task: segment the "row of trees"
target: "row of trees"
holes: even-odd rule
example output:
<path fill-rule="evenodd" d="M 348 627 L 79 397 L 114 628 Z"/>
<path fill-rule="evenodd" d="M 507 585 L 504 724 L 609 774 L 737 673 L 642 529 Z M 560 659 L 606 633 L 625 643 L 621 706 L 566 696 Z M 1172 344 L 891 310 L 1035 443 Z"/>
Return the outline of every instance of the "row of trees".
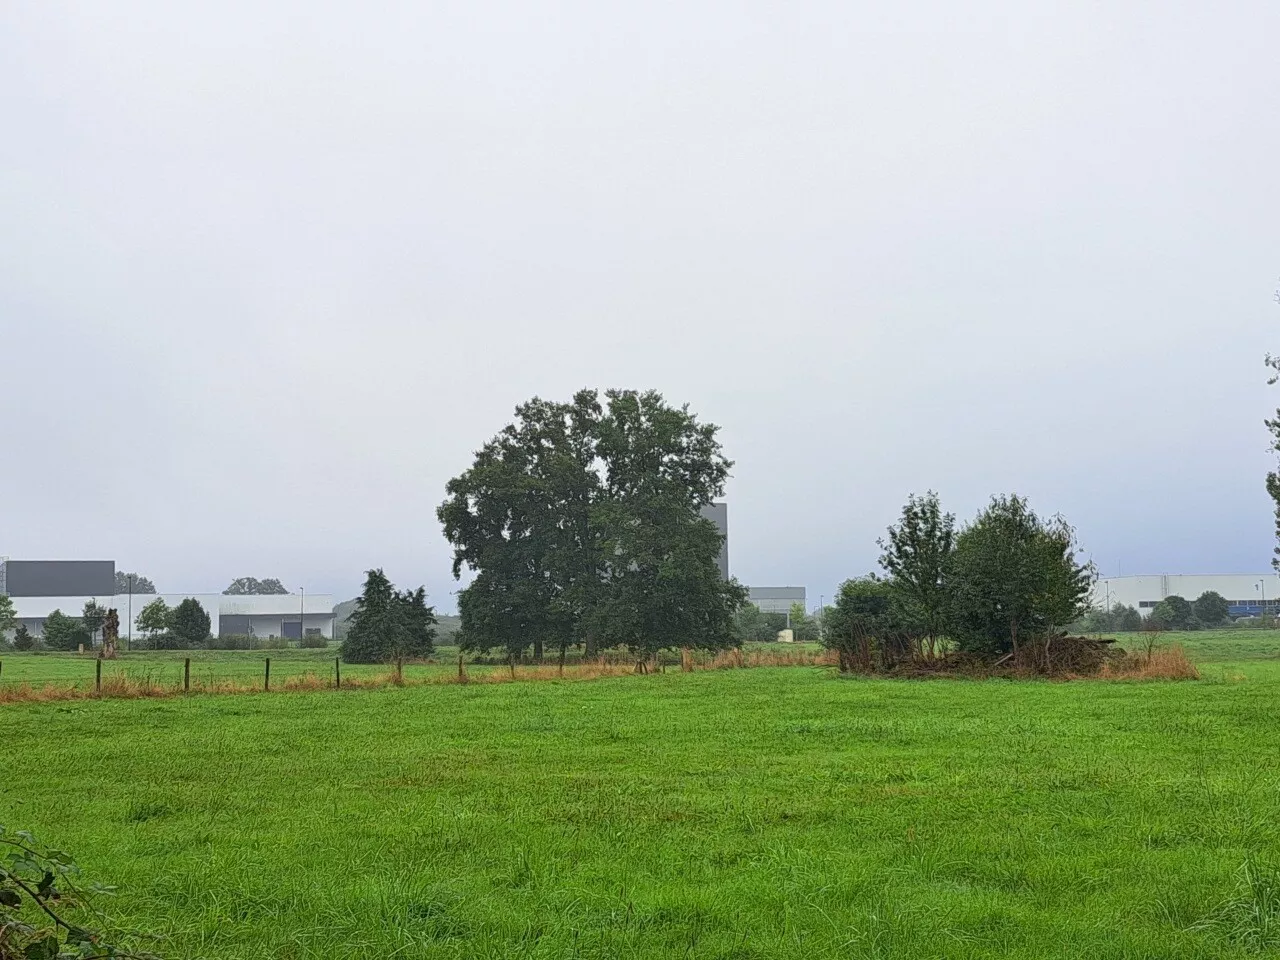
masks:
<path fill-rule="evenodd" d="M 71 616 L 56 608 L 44 619 L 43 634 L 39 641 L 29 632 L 25 625 L 16 625 L 13 641 L 14 648 L 20 651 L 32 650 L 39 646 L 56 651 L 77 651 L 81 646 L 90 647 L 98 637 L 108 619 L 108 610 L 91 599 L 85 604 L 80 616 Z M 137 622 L 151 645 L 161 644 L 167 636 L 184 646 L 202 643 L 210 634 L 211 618 L 196 599 L 188 598 L 171 608 L 158 596 L 140 611 Z M 8 597 L 0 596 L 0 634 L 15 627 L 12 602 Z"/>
<path fill-rule="evenodd" d="M 971 523 L 957 530 L 954 514 L 944 512 L 936 493 L 909 497 L 899 521 L 880 542 L 882 573 L 845 581 L 823 623 L 823 643 L 838 652 L 842 669 L 869 669 L 877 663 L 887 667 L 903 659 L 938 657 L 945 645 L 982 659 L 996 659 L 1007 654 L 1017 657 L 1024 648 L 1047 660 L 1052 639 L 1085 613 L 1094 574 L 1091 564 L 1080 562 L 1074 531 L 1061 517 L 1040 518 L 1019 495 L 997 496 Z"/>
<path fill-rule="evenodd" d="M 1157 603 L 1145 621 L 1138 610 L 1130 605 L 1116 604 L 1107 609 L 1090 609 L 1077 624 L 1078 629 L 1087 633 L 1132 632 L 1144 629 L 1167 630 L 1196 630 L 1216 627 L 1230 622 L 1228 601 L 1216 591 L 1206 591 L 1192 602 L 1179 595 L 1172 595 Z"/>
<path fill-rule="evenodd" d="M 539 659 L 549 647 L 563 659 L 568 647 L 581 646 L 588 657 L 607 647 L 625 647 L 642 663 L 667 646 L 721 648 L 735 644 L 735 615 L 746 599 L 745 588 L 721 577 L 717 562 L 724 538 L 699 511 L 722 494 L 731 463 L 723 456 L 715 425 L 701 422 L 685 407 L 670 407 L 657 392 L 582 390 L 568 404 L 534 399 L 516 409 L 516 420 L 484 445 L 467 471 L 450 481 L 438 515 L 454 551 L 453 573 L 459 579 L 465 566 L 476 576 L 458 595 L 463 648 L 482 652 L 496 649 L 512 659 L 530 650 Z"/>
<path fill-rule="evenodd" d="M 1161 629 L 1174 630 L 1194 630 L 1218 626 L 1228 620 L 1229 602 L 1216 591 L 1205 591 L 1194 601 L 1189 601 L 1181 596 L 1172 595 L 1159 602 L 1151 611 L 1150 621 Z"/>
<path fill-rule="evenodd" d="M 171 608 L 162 597 L 157 597 L 142 608 L 136 620 L 137 626 L 143 631 L 146 645 L 158 648 L 170 644 L 176 648 L 183 649 L 198 645 L 209 639 L 211 628 L 211 617 L 195 598 L 186 598 Z"/>

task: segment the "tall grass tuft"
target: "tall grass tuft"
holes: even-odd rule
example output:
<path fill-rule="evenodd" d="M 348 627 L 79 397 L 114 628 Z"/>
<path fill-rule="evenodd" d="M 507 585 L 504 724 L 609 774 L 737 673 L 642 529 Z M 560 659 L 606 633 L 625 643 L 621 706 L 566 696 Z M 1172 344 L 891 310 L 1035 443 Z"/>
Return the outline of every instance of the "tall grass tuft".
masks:
<path fill-rule="evenodd" d="M 1246 860 L 1239 871 L 1236 890 L 1206 918 L 1193 926 L 1192 931 L 1209 933 L 1238 944 L 1253 952 L 1274 955 L 1273 951 L 1280 949 L 1280 877 L 1273 871 L 1260 868 Z"/>
<path fill-rule="evenodd" d="M 1098 676 L 1103 679 L 1146 680 L 1200 680 L 1200 673 L 1179 644 L 1167 647 L 1157 647 L 1147 652 L 1131 654 L 1119 660 L 1104 662 Z"/>

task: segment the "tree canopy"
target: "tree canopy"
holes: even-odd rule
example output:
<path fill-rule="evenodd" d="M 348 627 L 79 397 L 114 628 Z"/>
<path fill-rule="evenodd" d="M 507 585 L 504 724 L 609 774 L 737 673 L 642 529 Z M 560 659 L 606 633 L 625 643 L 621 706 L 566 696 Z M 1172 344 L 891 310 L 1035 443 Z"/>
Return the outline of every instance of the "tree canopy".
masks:
<path fill-rule="evenodd" d="M 273 578 L 259 579 L 252 577 L 241 577 L 236 579 L 223 591 L 223 595 L 284 595 L 290 592 L 279 579 Z"/>
<path fill-rule="evenodd" d="M 107 617 L 107 610 L 91 598 L 84 604 L 80 621 L 92 640 L 102 627 Z"/>
<path fill-rule="evenodd" d="M 923 497 L 909 496 L 898 524 L 887 529 L 887 538 L 877 541 L 882 550 L 880 564 L 888 576 L 900 617 L 920 634 L 934 640 L 947 631 L 948 598 L 945 580 L 947 568 L 955 548 L 955 515 L 943 511 L 937 493 L 929 490 Z"/>
<path fill-rule="evenodd" d="M 1188 630 L 1196 628 L 1198 624 L 1194 608 L 1190 601 L 1179 595 L 1170 595 L 1156 604 L 1150 615 L 1152 621 L 1162 629 L 1171 630 Z"/>
<path fill-rule="evenodd" d="M 64 651 L 76 651 L 82 643 L 87 645 L 90 641 L 88 632 L 78 619 L 62 613 L 60 609 L 55 609 L 44 619 L 43 644 L 51 650 Z"/>
<path fill-rule="evenodd" d="M 1023 641 L 1043 639 L 1080 618 L 1087 611 L 1087 600 L 1093 580 L 1092 566 L 1078 562 L 1074 532 L 1060 517 L 1045 521 L 1036 515 L 1025 499 L 1015 495 L 994 497 L 988 507 L 957 535 L 954 551 L 947 565 L 946 585 L 949 602 L 950 633 L 961 650 L 984 656 L 1016 652 Z"/>
<path fill-rule="evenodd" d="M 1079 622 L 1078 629 L 1086 633 L 1127 632 L 1135 632 L 1142 629 L 1142 616 L 1137 608 L 1122 603 L 1115 604 L 1109 609 L 1095 608 L 1088 611 Z"/>
<path fill-rule="evenodd" d="M 454 577 L 466 567 L 476 572 L 475 580 L 459 593 L 462 644 L 474 649 L 500 648 L 513 657 L 531 647 L 538 657 L 547 643 L 560 649 L 582 643 L 590 656 L 600 646 L 625 646 L 642 659 L 670 646 L 721 647 L 735 643 L 734 614 L 746 597 L 743 587 L 721 578 L 717 565 L 723 535 L 698 512 L 722 493 L 731 464 L 722 454 L 715 425 L 702 423 L 684 407 L 670 407 L 657 392 L 607 391 L 603 401 L 595 390 L 582 390 L 568 404 L 534 399 L 516 408 L 516 419 L 480 449 L 471 468 L 449 482 L 438 516 L 454 552 Z"/>
<path fill-rule="evenodd" d="M 1220 624 L 1228 618 L 1230 605 L 1224 597 L 1215 591 L 1204 591 L 1193 603 L 1194 616 L 1202 625 L 1210 627 Z"/>
<path fill-rule="evenodd" d="M 115 574 L 115 594 L 157 594 L 154 583 L 147 577 L 133 572 L 125 572 L 117 570 Z"/>
<path fill-rule="evenodd" d="M 397 662 L 429 656 L 434 650 L 436 618 L 433 607 L 427 605 L 425 588 L 421 586 L 411 591 L 398 591 L 380 568 L 367 571 L 365 584 L 349 622 L 347 635 L 342 644 L 342 659 L 350 663 L 378 663 Z"/>
<path fill-rule="evenodd" d="M 175 639 L 187 645 L 201 644 L 210 636 L 211 618 L 196 598 L 187 597 L 172 608 L 167 619 L 168 630 Z"/>
<path fill-rule="evenodd" d="M 893 619 L 893 591 L 889 582 L 873 574 L 844 581 L 838 590 L 833 605 L 824 612 L 822 644 L 838 653 L 840 670 L 845 671 L 857 668 L 870 669 L 873 655 L 901 627 Z"/>
<path fill-rule="evenodd" d="M 786 627 L 787 615 L 779 613 L 761 611 L 757 605 L 748 602 L 742 605 L 734 615 L 733 628 L 738 642 L 771 642 L 776 640 L 779 632 Z"/>
<path fill-rule="evenodd" d="M 162 597 L 157 597 L 145 605 L 136 617 L 136 625 L 150 637 L 164 633 L 169 627 L 170 608 Z"/>
<path fill-rule="evenodd" d="M 17 625 L 16 609 L 12 600 L 8 595 L 0 594 L 0 637 Z"/>

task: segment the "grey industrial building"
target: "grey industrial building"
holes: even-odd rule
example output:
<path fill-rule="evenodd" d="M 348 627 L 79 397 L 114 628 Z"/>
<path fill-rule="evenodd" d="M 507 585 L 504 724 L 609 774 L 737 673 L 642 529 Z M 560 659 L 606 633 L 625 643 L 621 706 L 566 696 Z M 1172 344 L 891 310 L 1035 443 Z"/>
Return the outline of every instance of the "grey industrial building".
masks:
<path fill-rule="evenodd" d="M 702 508 L 700 513 L 703 517 L 712 521 L 723 536 L 721 551 L 718 558 L 718 566 L 722 579 L 729 579 L 728 524 L 727 503 L 721 502 L 714 502 Z"/>
<path fill-rule="evenodd" d="M 802 586 L 786 586 L 782 587 L 750 587 L 748 600 L 763 612 L 789 614 L 793 604 L 799 603 L 803 608 L 806 603 L 806 588 Z"/>

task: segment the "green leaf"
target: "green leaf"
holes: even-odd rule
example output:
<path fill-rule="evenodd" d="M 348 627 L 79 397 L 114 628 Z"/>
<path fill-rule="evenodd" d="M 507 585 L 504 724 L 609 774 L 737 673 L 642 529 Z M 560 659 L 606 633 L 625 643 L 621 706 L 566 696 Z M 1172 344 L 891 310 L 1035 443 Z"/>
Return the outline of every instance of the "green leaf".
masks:
<path fill-rule="evenodd" d="M 57 960 L 59 949 L 59 944 L 56 935 L 51 934 L 43 939 L 30 943 L 26 948 L 23 955 L 27 960 Z"/>

